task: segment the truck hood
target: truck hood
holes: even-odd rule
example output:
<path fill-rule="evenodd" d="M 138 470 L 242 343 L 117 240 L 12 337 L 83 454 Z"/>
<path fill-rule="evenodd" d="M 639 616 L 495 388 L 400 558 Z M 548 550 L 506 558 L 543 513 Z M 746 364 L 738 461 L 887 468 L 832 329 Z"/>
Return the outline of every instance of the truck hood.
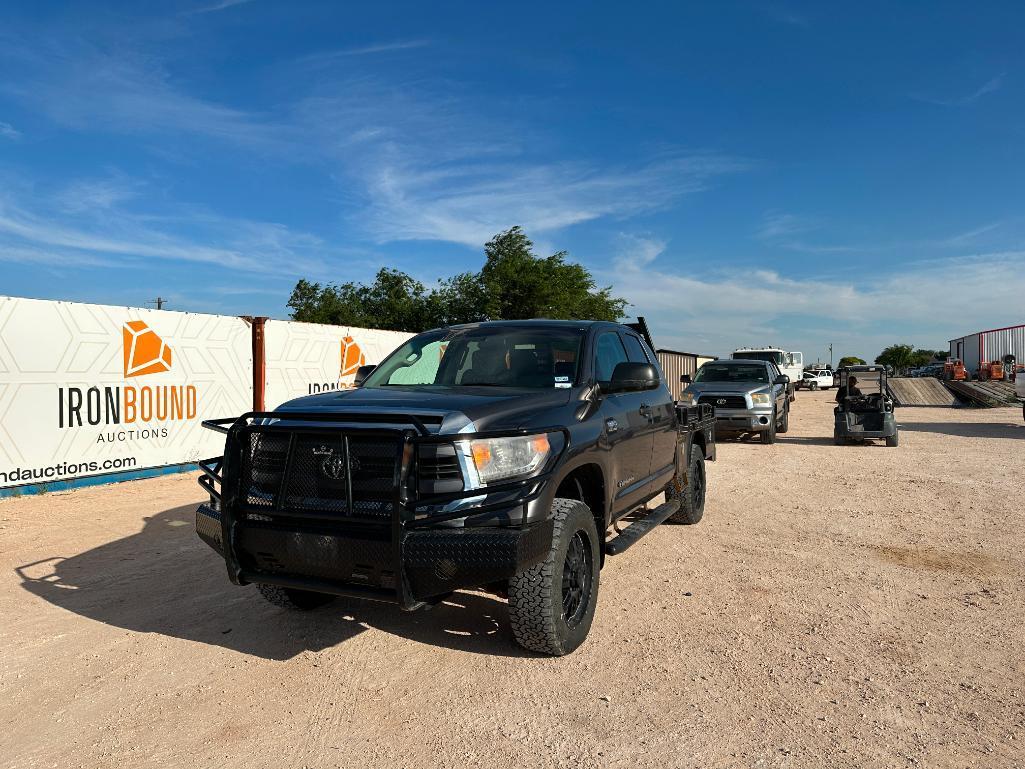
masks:
<path fill-rule="evenodd" d="M 685 391 L 699 395 L 703 393 L 733 393 L 744 394 L 757 392 L 770 389 L 770 385 L 761 383 L 743 382 L 697 382 L 688 386 Z"/>
<path fill-rule="evenodd" d="M 414 416 L 422 420 L 430 431 L 444 434 L 478 431 L 551 426 L 546 419 L 549 411 L 563 408 L 579 389 L 524 389 L 484 387 L 389 386 L 336 391 L 298 398 L 281 405 L 275 412 L 301 411 L 330 413 L 347 411 L 402 416 Z"/>

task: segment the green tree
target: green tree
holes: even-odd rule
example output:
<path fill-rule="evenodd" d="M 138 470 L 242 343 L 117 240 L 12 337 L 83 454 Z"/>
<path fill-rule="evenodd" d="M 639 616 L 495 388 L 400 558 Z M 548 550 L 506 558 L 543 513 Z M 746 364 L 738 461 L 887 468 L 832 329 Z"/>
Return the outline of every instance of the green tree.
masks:
<path fill-rule="evenodd" d="M 866 361 L 855 356 L 846 356 L 841 358 L 837 364 L 838 368 L 842 368 L 846 366 L 861 365 L 865 365 Z"/>
<path fill-rule="evenodd" d="M 921 348 L 914 350 L 912 357 L 911 365 L 913 367 L 920 367 L 925 366 L 940 355 L 939 351 Z"/>
<path fill-rule="evenodd" d="M 881 365 L 892 366 L 894 370 L 899 371 L 913 366 L 915 348 L 909 344 L 894 344 L 884 349 L 875 359 L 875 363 Z"/>
<path fill-rule="evenodd" d="M 347 283 L 322 285 L 305 280 L 298 281 L 287 303 L 293 319 L 300 321 L 410 331 L 418 331 L 447 324 L 495 319 L 519 319 L 537 317 L 564 319 L 618 320 L 623 317 L 628 303 L 623 299 L 612 296 L 610 287 L 599 288 L 587 268 L 567 261 L 564 251 L 545 257 L 535 256 L 531 242 L 518 226 L 497 235 L 484 246 L 485 262 L 479 273 L 462 273 L 440 281 L 436 288 L 429 288 L 401 271 L 381 268 L 372 284 Z"/>

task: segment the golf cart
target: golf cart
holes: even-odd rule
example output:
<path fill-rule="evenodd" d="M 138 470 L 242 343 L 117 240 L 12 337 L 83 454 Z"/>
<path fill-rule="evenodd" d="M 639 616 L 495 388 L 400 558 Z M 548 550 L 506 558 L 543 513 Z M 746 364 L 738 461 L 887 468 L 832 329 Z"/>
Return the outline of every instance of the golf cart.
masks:
<path fill-rule="evenodd" d="M 850 440 L 862 441 L 884 439 L 888 447 L 898 446 L 898 432 L 894 414 L 894 403 L 887 391 L 887 372 L 885 366 L 871 365 L 847 366 L 840 370 L 840 389 L 838 396 L 842 395 L 835 409 L 834 440 L 835 445 L 842 445 Z"/>

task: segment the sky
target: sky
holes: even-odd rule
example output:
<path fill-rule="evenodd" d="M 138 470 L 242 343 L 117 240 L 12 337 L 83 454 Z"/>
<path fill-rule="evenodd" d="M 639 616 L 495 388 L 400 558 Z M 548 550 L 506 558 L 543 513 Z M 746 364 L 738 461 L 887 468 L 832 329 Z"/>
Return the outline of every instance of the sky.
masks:
<path fill-rule="evenodd" d="M 773 345 L 804 352 L 807 361 L 854 354 L 870 360 L 891 342 L 945 350 L 949 338 L 1025 321 L 1025 45 L 1025 5 L 1018 3 L 529 3 L 287 3 L 268 0 L 197 0 L 159 3 L 5 3 L 0 38 L 0 294 L 140 306 L 161 295 L 174 310 L 283 317 L 295 281 L 370 281 L 381 266 L 401 269 L 426 283 L 482 266 L 482 245 L 495 233 L 520 224 L 543 255 L 562 249 L 630 303 L 629 314 L 646 316 L 657 346 L 720 356 L 739 346 Z"/>

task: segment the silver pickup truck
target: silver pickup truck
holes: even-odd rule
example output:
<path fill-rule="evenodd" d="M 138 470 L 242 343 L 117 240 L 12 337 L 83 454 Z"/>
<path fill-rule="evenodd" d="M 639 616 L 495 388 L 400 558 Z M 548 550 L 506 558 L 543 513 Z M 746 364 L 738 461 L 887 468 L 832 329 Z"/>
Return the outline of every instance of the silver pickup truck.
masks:
<path fill-rule="evenodd" d="M 790 402 L 788 395 L 789 377 L 781 373 L 770 361 L 731 359 L 710 361 L 701 366 L 692 379 L 686 375 L 681 379 L 686 386 L 681 396 L 681 404 L 686 405 L 708 404 L 714 407 L 717 431 L 735 433 L 759 433 L 763 443 L 774 444 L 777 433 L 788 432 Z"/>

